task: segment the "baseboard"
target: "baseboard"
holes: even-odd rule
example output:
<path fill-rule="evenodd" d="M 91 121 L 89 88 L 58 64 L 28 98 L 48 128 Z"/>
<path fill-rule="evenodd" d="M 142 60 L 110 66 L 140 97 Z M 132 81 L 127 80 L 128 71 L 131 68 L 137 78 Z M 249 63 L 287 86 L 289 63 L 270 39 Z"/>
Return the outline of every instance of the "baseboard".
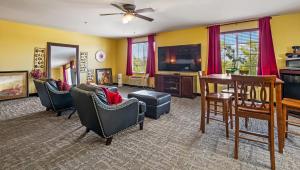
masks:
<path fill-rule="evenodd" d="M 200 93 L 194 93 L 194 95 L 198 96 L 202 96 L 201 95 Z"/>
<path fill-rule="evenodd" d="M 29 94 L 29 97 L 38 97 L 38 94 L 36 93 L 33 93 Z"/>
<path fill-rule="evenodd" d="M 123 86 L 133 87 L 142 88 L 155 89 L 152 87 L 147 87 L 149 86 L 146 87 L 138 86 L 127 84 L 123 84 Z"/>

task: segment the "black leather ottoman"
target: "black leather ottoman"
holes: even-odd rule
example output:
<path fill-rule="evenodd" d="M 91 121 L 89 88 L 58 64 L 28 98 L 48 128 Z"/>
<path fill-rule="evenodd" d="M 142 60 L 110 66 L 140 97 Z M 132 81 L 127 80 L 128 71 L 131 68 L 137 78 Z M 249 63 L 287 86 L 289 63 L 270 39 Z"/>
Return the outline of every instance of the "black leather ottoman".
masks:
<path fill-rule="evenodd" d="M 128 98 L 130 98 L 134 97 L 141 101 L 145 102 L 146 104 L 146 109 L 145 116 L 148 117 L 156 119 L 158 119 L 160 116 L 161 115 L 165 113 L 169 113 L 170 109 L 171 99 L 171 95 L 167 93 L 153 91 L 145 90 L 142 90 L 134 92 L 128 94 Z"/>

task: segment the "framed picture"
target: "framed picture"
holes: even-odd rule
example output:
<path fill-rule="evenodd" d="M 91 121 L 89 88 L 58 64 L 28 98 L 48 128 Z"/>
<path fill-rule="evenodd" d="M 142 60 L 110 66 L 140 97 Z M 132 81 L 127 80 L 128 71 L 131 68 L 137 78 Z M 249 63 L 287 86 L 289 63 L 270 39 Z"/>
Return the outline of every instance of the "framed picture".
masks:
<path fill-rule="evenodd" d="M 43 71 L 45 71 L 45 48 L 40 48 L 36 47 L 35 49 L 34 47 L 34 69 L 39 69 Z"/>
<path fill-rule="evenodd" d="M 80 72 L 87 72 L 88 70 L 88 52 L 80 52 L 80 65 L 79 63 L 80 69 L 79 68 Z"/>
<path fill-rule="evenodd" d="M 28 97 L 28 71 L 8 71 L 4 72 L 0 72 L 0 101 L 5 100 L 15 99 L 20 98 Z"/>
<path fill-rule="evenodd" d="M 101 69 L 96 69 L 96 83 L 99 85 L 111 85 L 112 83 L 112 69 L 110 68 L 105 68 Z"/>

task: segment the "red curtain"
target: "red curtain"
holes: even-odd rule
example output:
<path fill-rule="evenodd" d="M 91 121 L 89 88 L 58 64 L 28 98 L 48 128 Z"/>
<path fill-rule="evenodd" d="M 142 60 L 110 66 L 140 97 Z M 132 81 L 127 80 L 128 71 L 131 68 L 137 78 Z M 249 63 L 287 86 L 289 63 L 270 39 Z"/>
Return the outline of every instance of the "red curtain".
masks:
<path fill-rule="evenodd" d="M 216 26 L 211 26 L 208 28 L 209 32 L 209 44 L 208 59 L 207 74 L 221 74 L 222 72 L 221 62 L 221 58 L 220 39 L 220 26 L 218 25 L 214 25 Z"/>
<path fill-rule="evenodd" d="M 278 78 L 279 76 L 276 61 L 273 44 L 271 29 L 270 23 L 271 17 L 267 17 L 259 19 L 259 47 L 258 66 L 258 75 L 276 75 Z"/>
<path fill-rule="evenodd" d="M 67 82 L 66 73 L 66 65 L 63 65 L 63 82 Z"/>
<path fill-rule="evenodd" d="M 149 74 L 149 77 L 154 77 L 155 73 L 155 55 L 154 44 L 155 40 L 154 39 L 154 35 L 149 35 L 148 38 L 148 54 L 147 58 L 146 73 Z"/>
<path fill-rule="evenodd" d="M 127 50 L 127 63 L 126 74 L 127 76 L 131 76 L 133 74 L 132 67 L 132 38 L 127 38 L 128 45 Z"/>

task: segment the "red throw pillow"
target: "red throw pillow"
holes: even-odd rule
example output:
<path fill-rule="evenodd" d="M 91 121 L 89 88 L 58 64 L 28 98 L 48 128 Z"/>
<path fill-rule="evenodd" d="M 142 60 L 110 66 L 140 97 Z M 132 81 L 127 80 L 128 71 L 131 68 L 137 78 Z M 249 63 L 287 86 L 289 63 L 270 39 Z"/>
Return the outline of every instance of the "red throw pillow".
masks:
<path fill-rule="evenodd" d="M 113 104 L 118 104 L 122 102 L 122 98 L 118 91 L 117 92 L 113 92 L 108 89 L 104 87 L 102 87 L 103 90 L 106 95 L 107 100 L 108 104 L 112 105 Z"/>
<path fill-rule="evenodd" d="M 71 87 L 70 85 L 65 82 L 62 82 L 61 80 L 57 80 L 59 81 L 56 81 L 57 86 L 59 91 L 69 91 Z"/>
<path fill-rule="evenodd" d="M 71 87 L 70 85 L 65 82 L 62 84 L 63 88 L 62 86 L 63 91 L 70 91 Z"/>

